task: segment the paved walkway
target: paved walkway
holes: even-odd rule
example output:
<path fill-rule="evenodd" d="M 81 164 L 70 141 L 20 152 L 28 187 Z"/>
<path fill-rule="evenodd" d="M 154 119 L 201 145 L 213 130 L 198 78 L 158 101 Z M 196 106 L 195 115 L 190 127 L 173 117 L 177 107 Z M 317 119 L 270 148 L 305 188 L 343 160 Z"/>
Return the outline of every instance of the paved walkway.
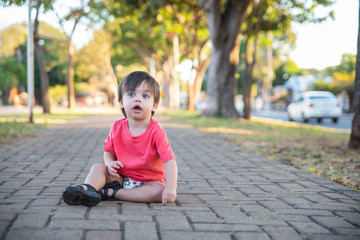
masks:
<path fill-rule="evenodd" d="M 0 239 L 76 239 L 142 239 L 187 239 L 222 239 L 327 239 L 360 239 L 360 193 L 348 189 L 334 183 L 244 150 L 213 135 L 201 132 L 187 125 L 171 123 L 166 118 L 158 118 L 167 132 L 177 158 L 179 168 L 178 197 L 177 203 L 168 205 L 121 202 L 103 202 L 92 208 L 66 205 L 60 197 L 65 186 L 82 183 L 93 163 L 102 162 L 102 144 L 113 122 L 119 116 L 111 115 L 100 115 L 74 120 L 67 124 L 51 126 L 38 132 L 34 138 L 27 138 L 12 144 L 0 145 Z"/>

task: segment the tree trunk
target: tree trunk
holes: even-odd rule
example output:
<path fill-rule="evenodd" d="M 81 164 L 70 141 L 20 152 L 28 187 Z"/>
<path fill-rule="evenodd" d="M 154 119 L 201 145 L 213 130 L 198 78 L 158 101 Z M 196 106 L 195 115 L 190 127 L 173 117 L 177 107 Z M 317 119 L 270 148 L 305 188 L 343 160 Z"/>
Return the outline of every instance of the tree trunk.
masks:
<path fill-rule="evenodd" d="M 172 63 L 172 58 L 170 57 L 163 63 L 162 68 L 162 69 L 164 73 L 164 81 L 163 94 L 164 92 L 163 99 L 163 105 L 168 108 L 172 107 L 171 106 L 171 73 L 173 64 Z"/>
<path fill-rule="evenodd" d="M 68 43 L 68 63 L 67 70 L 66 81 L 68 93 L 68 108 L 71 109 L 74 107 L 75 107 L 75 101 L 74 82 L 74 55 L 75 49 L 73 45 L 70 37 L 67 37 Z"/>
<path fill-rule="evenodd" d="M 2 90 L 1 101 L 2 101 L 2 105 L 9 105 L 9 103 L 10 91 L 8 90 L 4 90 L 6 89 Z"/>
<path fill-rule="evenodd" d="M 244 118 L 246 119 L 250 119 L 252 111 L 251 112 L 252 106 L 251 95 L 252 77 L 253 66 L 252 66 L 247 63 L 246 64 L 245 74 L 244 78 L 243 82 L 244 82 L 243 86 L 244 110 Z"/>
<path fill-rule="evenodd" d="M 273 76 L 273 63 L 272 44 L 272 33 L 273 32 L 269 31 L 267 33 L 267 37 L 271 43 L 267 44 L 266 51 L 267 49 L 266 56 L 267 73 L 266 76 L 265 81 L 263 81 L 262 93 L 262 97 L 264 104 L 262 109 L 267 111 L 271 110 L 271 95 Z"/>
<path fill-rule="evenodd" d="M 253 79 L 252 75 L 254 67 L 256 62 L 257 44 L 257 39 L 261 21 L 260 14 L 263 2 L 263 0 L 260 0 L 257 7 L 255 2 L 253 2 L 253 8 L 250 16 L 248 19 L 248 24 L 245 45 L 245 58 L 246 64 L 245 75 L 243 83 L 244 101 L 244 119 L 251 119 L 252 103 L 251 88 L 253 83 Z M 252 54 L 250 54 L 250 46 L 249 41 L 252 35 L 254 35 Z M 253 21 L 255 14 L 257 19 L 254 29 L 253 26 L 254 22 Z"/>
<path fill-rule="evenodd" d="M 105 60 L 105 76 L 108 81 L 108 85 L 107 89 L 109 96 L 109 102 L 111 105 L 112 106 L 118 105 L 117 101 L 117 91 L 118 85 L 116 76 L 114 72 L 111 64 L 111 60 L 110 55 L 108 55 Z"/>
<path fill-rule="evenodd" d="M 167 60 L 163 63 L 162 68 L 162 69 L 164 73 L 164 83 L 163 94 L 164 92 L 163 101 L 163 106 L 173 110 L 178 109 L 179 103 L 179 86 L 176 86 L 175 81 L 175 73 L 176 75 L 174 64 L 174 60 L 173 56 L 170 55 Z"/>
<path fill-rule="evenodd" d="M 40 0 L 37 0 L 36 11 L 36 15 L 34 23 L 34 45 L 38 63 L 39 67 L 41 91 L 41 103 L 43 108 L 43 112 L 46 113 L 50 113 L 51 109 L 50 99 L 48 90 L 49 86 L 49 81 L 48 74 L 45 69 L 45 65 L 42 48 L 39 43 L 38 27 L 39 25 L 38 19 L 39 9 L 41 5 L 42 4 Z"/>
<path fill-rule="evenodd" d="M 360 6 L 359 9 L 359 24 L 358 33 L 357 52 L 356 71 L 354 96 L 353 107 L 354 113 L 352 123 L 352 129 L 348 146 L 351 148 L 356 149 L 360 149 Z"/>
<path fill-rule="evenodd" d="M 34 40 L 35 51 L 36 53 L 37 59 L 39 66 L 40 77 L 41 87 L 41 102 L 43 110 L 43 113 L 50 113 L 51 109 L 50 98 L 48 90 L 49 88 L 49 81 L 48 74 L 45 69 L 45 64 L 44 62 L 42 49 L 38 42 L 38 40 Z M 34 36 L 35 39 L 38 36 Z"/>
<path fill-rule="evenodd" d="M 196 72 L 196 75 L 193 83 L 188 85 L 188 96 L 189 94 L 188 101 L 188 109 L 190 112 L 195 111 L 195 105 L 197 100 L 198 100 L 201 90 L 201 86 L 203 81 L 203 77 L 210 63 L 211 58 L 209 55 L 204 62 L 201 59 L 203 54 L 201 53 L 205 47 L 206 49 L 208 44 L 204 44 L 203 48 L 200 52 L 200 53 L 198 57 L 199 61 L 199 65 L 195 68 Z"/>
<path fill-rule="evenodd" d="M 171 104 L 171 109 L 176 110 L 180 109 L 180 85 L 179 74 L 175 69 L 175 68 L 179 63 L 180 56 L 179 47 L 179 39 L 178 34 L 175 33 L 173 39 L 173 65 L 172 78 L 172 82 L 171 87 L 172 85 Z"/>
<path fill-rule="evenodd" d="M 203 79 L 204 74 L 209 64 L 206 64 L 206 66 L 202 66 L 202 68 L 201 69 L 197 69 L 195 78 L 193 83 L 188 85 L 188 110 L 191 112 L 195 111 L 195 105 L 199 97 L 201 91 L 201 87 Z"/>
<path fill-rule="evenodd" d="M 234 77 L 238 63 L 239 48 L 238 43 L 240 28 L 244 19 L 248 7 L 251 0 L 239 1 L 227 1 L 222 12 L 220 4 L 222 2 L 219 0 L 200 0 L 200 3 L 204 9 L 207 15 L 211 41 L 213 45 L 211 60 L 209 71 L 209 77 L 207 83 L 207 108 L 203 115 L 211 117 L 219 114 L 227 118 L 238 118 L 240 115 L 235 108 L 235 101 L 234 101 L 236 90 Z"/>

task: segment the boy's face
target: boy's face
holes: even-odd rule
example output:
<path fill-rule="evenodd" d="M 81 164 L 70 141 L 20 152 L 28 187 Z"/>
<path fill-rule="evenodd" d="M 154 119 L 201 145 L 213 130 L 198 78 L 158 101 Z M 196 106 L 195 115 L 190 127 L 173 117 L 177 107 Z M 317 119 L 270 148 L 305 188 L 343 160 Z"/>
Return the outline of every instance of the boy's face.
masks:
<path fill-rule="evenodd" d="M 157 109 L 158 104 L 154 102 L 154 97 L 152 92 L 148 84 L 144 81 L 133 91 L 129 91 L 125 92 L 121 101 L 120 102 L 120 108 L 124 108 L 126 113 L 127 117 L 136 120 L 143 120 L 151 117 L 151 112 Z"/>

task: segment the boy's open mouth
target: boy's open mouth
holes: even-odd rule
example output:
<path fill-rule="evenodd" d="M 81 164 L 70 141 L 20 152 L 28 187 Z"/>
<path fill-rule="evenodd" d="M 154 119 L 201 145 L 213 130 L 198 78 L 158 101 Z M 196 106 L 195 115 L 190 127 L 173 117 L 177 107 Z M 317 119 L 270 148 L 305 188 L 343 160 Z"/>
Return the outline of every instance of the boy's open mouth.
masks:
<path fill-rule="evenodd" d="M 133 108 L 134 111 L 141 111 L 142 109 L 139 105 L 135 105 Z"/>

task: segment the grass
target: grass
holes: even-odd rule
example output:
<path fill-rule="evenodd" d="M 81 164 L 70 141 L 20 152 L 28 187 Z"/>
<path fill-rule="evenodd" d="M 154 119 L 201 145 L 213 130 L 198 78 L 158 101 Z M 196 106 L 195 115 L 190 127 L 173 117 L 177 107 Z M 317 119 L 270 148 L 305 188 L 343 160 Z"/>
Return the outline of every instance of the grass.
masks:
<path fill-rule="evenodd" d="M 49 124 L 58 124 L 65 123 L 69 120 L 79 118 L 85 115 L 102 114 L 121 114 L 121 113 L 118 107 L 110 107 L 103 106 L 96 108 L 86 108 L 80 107 L 70 110 L 66 108 L 53 108 L 54 112 L 50 114 L 34 113 L 33 118 L 35 123 L 29 123 L 29 118 L 28 114 L 22 114 L 0 115 L 0 143 L 8 142 L 17 138 L 21 138 L 32 134 L 38 129 L 45 127 Z"/>
<path fill-rule="evenodd" d="M 36 125 L 22 122 L 0 122 L 0 142 L 3 142 L 8 139 L 16 137 L 21 138 L 22 136 L 26 136 L 32 133 L 38 128 Z"/>
<path fill-rule="evenodd" d="M 78 118 L 85 114 L 83 113 L 55 113 L 51 114 L 33 114 L 34 123 L 29 123 L 28 114 L 16 114 L 10 115 L 0 116 L 0 143 L 7 142 L 15 139 L 24 137 L 28 136 L 32 134 L 37 130 L 47 126 L 48 124 L 59 123 L 64 123 L 68 120 Z"/>
<path fill-rule="evenodd" d="M 240 147 L 245 148 L 269 158 L 277 160 L 283 163 L 306 171 L 336 182 L 351 188 L 356 189 L 360 189 L 360 151 L 355 151 L 347 148 L 349 137 L 349 133 L 293 122 L 285 122 L 277 120 L 267 120 L 262 118 L 258 118 L 234 120 L 218 118 L 207 118 L 203 117 L 198 113 L 190 113 L 183 111 L 163 113 L 173 119 L 177 119 L 194 126 L 202 131 L 218 134 L 226 140 L 237 143 Z"/>

